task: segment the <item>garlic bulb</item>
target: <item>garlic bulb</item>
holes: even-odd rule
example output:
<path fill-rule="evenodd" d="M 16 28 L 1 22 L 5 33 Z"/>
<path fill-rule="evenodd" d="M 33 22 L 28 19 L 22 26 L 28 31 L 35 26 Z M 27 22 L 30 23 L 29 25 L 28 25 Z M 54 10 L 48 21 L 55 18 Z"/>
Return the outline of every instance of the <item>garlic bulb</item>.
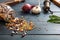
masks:
<path fill-rule="evenodd" d="M 32 8 L 31 11 L 33 14 L 38 14 L 42 11 L 41 10 L 40 6 L 36 6 Z"/>

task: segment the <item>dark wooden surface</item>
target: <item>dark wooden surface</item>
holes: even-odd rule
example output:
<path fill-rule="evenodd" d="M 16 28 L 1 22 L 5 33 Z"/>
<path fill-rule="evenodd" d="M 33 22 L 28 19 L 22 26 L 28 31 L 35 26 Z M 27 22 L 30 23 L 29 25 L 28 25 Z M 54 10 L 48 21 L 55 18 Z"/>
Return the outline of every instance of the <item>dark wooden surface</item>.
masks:
<path fill-rule="evenodd" d="M 52 15 L 50 13 L 44 14 L 43 10 L 42 8 L 42 12 L 38 15 L 32 15 L 31 13 L 27 13 L 25 14 L 21 12 L 21 10 L 22 6 L 26 3 L 29 3 L 33 5 L 37 5 L 38 3 L 38 1 L 36 0 L 26 0 L 26 2 L 17 4 L 14 6 L 11 7 L 16 11 L 16 12 L 15 16 L 18 17 L 24 16 L 27 21 L 32 21 L 35 25 L 36 28 L 34 30 L 26 32 L 29 34 L 26 36 L 27 37 L 21 38 L 21 34 L 20 36 L 21 33 L 17 33 L 19 34 L 12 37 L 10 35 L 11 32 L 7 29 L 6 28 L 5 24 L 4 26 L 3 23 L 0 23 L 0 39 L 3 40 L 60 40 L 60 24 L 56 24 L 47 22 L 48 18 L 49 20 L 49 15 Z M 52 2 L 50 7 L 51 9 L 54 13 L 52 14 L 59 16 L 60 16 L 60 8 L 56 6 L 55 6 Z M 44 0 L 40 0 L 41 9 L 43 6 L 43 4 Z M 3 1 L 4 0 L 0 0 L 2 3 Z"/>

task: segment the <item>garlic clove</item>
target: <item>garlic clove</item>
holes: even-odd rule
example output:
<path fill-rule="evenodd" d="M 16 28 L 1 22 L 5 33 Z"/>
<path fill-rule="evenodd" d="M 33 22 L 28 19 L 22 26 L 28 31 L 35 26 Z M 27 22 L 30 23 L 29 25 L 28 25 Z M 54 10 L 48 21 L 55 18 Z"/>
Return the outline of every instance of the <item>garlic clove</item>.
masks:
<path fill-rule="evenodd" d="M 38 14 L 42 11 L 41 10 L 40 6 L 36 6 L 32 8 L 31 12 L 34 14 Z"/>

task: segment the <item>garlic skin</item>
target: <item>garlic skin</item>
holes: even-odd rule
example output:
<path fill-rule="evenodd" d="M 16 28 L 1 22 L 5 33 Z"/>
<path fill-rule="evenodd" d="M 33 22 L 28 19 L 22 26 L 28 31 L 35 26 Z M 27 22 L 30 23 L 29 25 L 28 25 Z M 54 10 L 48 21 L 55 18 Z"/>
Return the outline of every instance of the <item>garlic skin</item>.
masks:
<path fill-rule="evenodd" d="M 34 7 L 31 9 L 31 12 L 34 14 L 39 14 L 41 11 L 41 9 L 39 5 Z"/>

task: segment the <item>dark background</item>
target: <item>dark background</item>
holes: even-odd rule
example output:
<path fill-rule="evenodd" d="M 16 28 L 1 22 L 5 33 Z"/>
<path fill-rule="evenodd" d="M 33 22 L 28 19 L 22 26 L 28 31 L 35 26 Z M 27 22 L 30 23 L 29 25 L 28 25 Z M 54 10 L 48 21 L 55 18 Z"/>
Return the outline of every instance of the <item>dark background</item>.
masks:
<path fill-rule="evenodd" d="M 15 17 L 19 17 L 20 18 L 22 16 L 26 17 L 25 18 L 28 22 L 31 21 L 35 24 L 36 29 L 35 29 L 31 31 L 26 32 L 29 34 L 34 34 L 32 35 L 28 35 L 23 38 L 22 39 L 20 34 L 22 33 L 18 33 L 18 35 L 14 35 L 12 38 L 10 35 L 11 31 L 8 30 L 4 24 L 4 23 L 1 22 L 0 25 L 0 40 L 60 40 L 60 24 L 56 24 L 47 22 L 48 18 L 49 20 L 49 15 L 52 15 L 50 13 L 44 14 L 43 10 L 42 8 L 42 12 L 38 15 L 33 15 L 30 13 L 26 13 L 26 14 L 21 12 L 21 9 L 24 4 L 27 3 L 34 5 L 38 5 L 38 1 L 36 0 L 27 0 L 23 3 L 20 3 L 13 6 L 11 6 L 16 12 L 17 13 L 13 15 L 15 15 Z M 60 16 L 60 8 L 56 6 L 55 6 L 52 2 L 50 6 L 51 10 L 55 13 L 52 14 L 59 16 Z M 44 0 L 40 0 L 41 9 L 43 6 L 43 4 Z M 0 2 L 4 2 L 8 0 L 0 0 Z"/>

